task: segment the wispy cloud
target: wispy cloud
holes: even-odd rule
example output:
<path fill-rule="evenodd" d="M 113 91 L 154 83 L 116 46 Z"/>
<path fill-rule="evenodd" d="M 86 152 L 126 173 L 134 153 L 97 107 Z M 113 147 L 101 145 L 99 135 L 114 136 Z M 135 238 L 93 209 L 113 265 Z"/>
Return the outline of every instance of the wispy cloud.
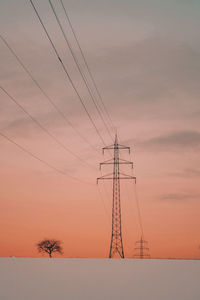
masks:
<path fill-rule="evenodd" d="M 159 196 L 160 201 L 161 200 L 174 201 L 180 201 L 195 199 L 200 198 L 200 194 L 188 193 L 165 193 L 167 194 L 163 194 Z"/>
<path fill-rule="evenodd" d="M 158 34 L 154 36 L 150 36 L 139 41 L 134 41 L 118 46 L 111 47 L 103 50 L 98 50 L 91 63 L 98 68 L 98 73 L 103 72 L 105 80 L 104 86 L 111 86 L 115 85 L 115 89 L 124 96 L 130 96 L 130 101 L 144 101 L 148 103 L 157 100 L 161 100 L 162 97 L 177 95 L 178 91 L 191 96 L 195 96 L 200 94 L 200 92 L 197 78 L 199 77 L 200 69 L 199 61 L 200 55 L 200 47 L 194 49 L 185 42 L 181 42 L 167 36 L 164 37 Z"/>
<path fill-rule="evenodd" d="M 150 139 L 141 143 L 141 145 L 152 149 L 155 150 L 170 150 L 168 149 L 175 150 L 183 150 L 181 151 L 188 150 L 200 150 L 200 132 L 196 131 L 183 131 L 185 130 L 181 131 L 174 132 L 156 137 Z"/>
<path fill-rule="evenodd" d="M 169 176 L 180 177 L 187 178 L 191 178 L 200 177 L 200 169 L 190 168 L 191 169 L 187 168 L 189 169 L 185 169 L 182 171 L 176 172 L 172 172 L 168 173 Z"/>

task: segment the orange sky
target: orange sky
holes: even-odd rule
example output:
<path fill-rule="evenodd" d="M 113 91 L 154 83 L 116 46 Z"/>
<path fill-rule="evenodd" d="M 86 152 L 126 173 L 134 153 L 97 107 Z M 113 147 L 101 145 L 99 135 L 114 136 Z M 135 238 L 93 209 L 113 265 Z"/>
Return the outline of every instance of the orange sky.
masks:
<path fill-rule="evenodd" d="M 126 152 L 121 156 L 129 160 L 133 158 L 143 222 L 145 239 L 149 242 L 151 258 L 200 258 L 200 216 L 200 189 L 199 184 L 200 172 L 199 153 L 200 149 L 199 112 L 200 42 L 197 30 L 200 20 L 197 6 L 177 1 L 159 2 L 151 0 L 151 5 L 144 6 L 145 1 L 110 1 L 110 6 L 104 1 L 100 2 L 87 0 L 86 3 L 69 1 L 68 5 L 69 13 L 107 108 L 119 133 L 120 143 L 131 147 L 131 158 Z M 44 89 L 83 137 L 89 141 L 95 151 L 76 134 L 56 112 L 20 66 L 6 46 L 0 41 L 1 58 L 0 69 L 0 83 L 31 115 L 71 151 L 87 163 L 81 162 L 62 148 L 35 124 L 0 90 L 0 131 L 39 157 L 62 171 L 66 172 L 67 176 L 59 174 L 28 155 L 4 139 L 0 138 L 1 153 L 0 160 L 1 169 L 0 210 L 0 256 L 39 256 L 35 244 L 44 237 L 59 239 L 63 242 L 64 257 L 108 257 L 110 243 L 111 225 L 112 183 L 99 182 L 100 198 L 96 184 L 96 178 L 100 176 L 98 164 L 109 157 L 102 155 L 101 149 L 103 145 L 64 74 L 29 4 L 21 0 L 16 4 L 9 0 L 0 4 L 0 21 L 1 33 Z M 110 145 L 111 141 L 82 82 L 50 9 L 47 3 L 35 2 L 43 19 L 75 84 L 107 145 Z M 133 257 L 135 242 L 141 235 L 139 224 L 133 184 L 129 182 L 121 182 L 121 189 L 123 238 L 126 257 Z M 61 8 L 57 2 L 56 9 L 65 27 L 74 48 L 75 46 L 73 38 L 65 22 Z M 91 185 L 70 179 L 68 175 L 90 182 Z M 80 60 L 80 54 L 76 47 L 76 53 Z M 90 168 L 87 164 L 93 165 L 94 169 Z M 105 174 L 110 168 L 105 168 Z"/>
<path fill-rule="evenodd" d="M 112 197 L 111 192 L 112 186 L 108 183 L 98 183 L 105 204 L 99 196 L 96 186 L 89 186 L 69 180 L 63 176 L 48 172 L 38 163 L 33 162 L 37 170 L 29 171 L 30 159 L 17 150 L 16 155 L 12 159 L 18 159 L 18 163 L 27 161 L 27 168 L 23 170 L 18 168 L 7 168 L 1 179 L 2 184 L 1 193 L 1 228 L 5 228 L 1 234 L 2 245 L 1 250 L 1 256 L 38 256 L 34 243 L 45 237 L 60 239 L 63 243 L 64 251 L 64 256 L 77 257 L 106 257 L 108 254 L 111 230 L 111 203 Z M 199 214 L 199 200 L 195 198 L 188 201 L 186 191 L 191 192 L 198 191 L 198 182 L 191 178 L 178 180 L 172 177 L 167 178 L 150 178 L 146 175 L 138 175 L 137 188 L 140 201 L 145 236 L 149 243 L 151 257 L 166 257 L 199 258 L 198 242 Z M 133 253 L 134 243 L 140 236 L 140 229 L 138 223 L 138 217 L 134 194 L 134 187 L 132 182 L 121 183 L 122 219 L 124 245 L 126 257 L 132 257 Z M 173 199 L 173 193 L 175 196 L 178 190 L 183 194 L 183 199 Z M 165 193 L 171 195 L 172 199 L 160 199 L 159 195 Z"/>

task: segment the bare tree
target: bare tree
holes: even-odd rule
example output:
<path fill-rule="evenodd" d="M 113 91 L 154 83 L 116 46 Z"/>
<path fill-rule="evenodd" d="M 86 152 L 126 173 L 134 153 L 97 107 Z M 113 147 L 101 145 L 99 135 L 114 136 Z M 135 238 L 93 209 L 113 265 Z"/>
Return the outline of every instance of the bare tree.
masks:
<path fill-rule="evenodd" d="M 56 253 L 55 252 L 62 254 L 62 250 L 61 243 L 59 240 L 49 239 L 45 239 L 36 244 L 36 245 L 39 253 L 40 252 L 48 253 L 48 254 L 50 258 L 52 257 L 52 253 Z"/>

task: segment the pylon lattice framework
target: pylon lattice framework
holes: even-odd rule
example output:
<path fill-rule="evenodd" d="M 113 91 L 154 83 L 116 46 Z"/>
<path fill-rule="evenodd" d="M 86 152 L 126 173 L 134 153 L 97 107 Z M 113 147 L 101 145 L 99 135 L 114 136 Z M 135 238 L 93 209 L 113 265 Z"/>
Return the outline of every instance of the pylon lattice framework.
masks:
<path fill-rule="evenodd" d="M 122 258 L 124 258 L 124 253 L 122 237 L 122 231 L 121 212 L 120 189 L 120 179 L 129 179 L 136 181 L 136 177 L 124 174 L 120 172 L 120 164 L 129 165 L 133 166 L 133 162 L 128 161 L 120 158 L 119 153 L 120 150 L 128 150 L 130 154 L 130 147 L 125 146 L 118 144 L 118 139 L 116 134 L 114 145 L 109 146 L 103 148 L 103 154 L 105 150 L 114 150 L 114 158 L 108 160 L 100 164 L 100 170 L 102 165 L 113 165 L 113 173 L 108 174 L 97 178 L 97 184 L 99 180 L 113 180 L 113 188 L 112 211 L 112 230 L 110 248 L 109 254 L 109 258 L 113 258 L 117 254 Z"/>
<path fill-rule="evenodd" d="M 137 253 L 133 256 L 136 258 L 144 259 L 145 258 L 150 258 L 149 249 L 147 246 L 148 242 L 143 239 L 143 237 L 141 237 L 141 239 L 137 241 L 136 242 L 136 246 L 135 250 L 138 251 L 139 249 L 139 253 Z"/>

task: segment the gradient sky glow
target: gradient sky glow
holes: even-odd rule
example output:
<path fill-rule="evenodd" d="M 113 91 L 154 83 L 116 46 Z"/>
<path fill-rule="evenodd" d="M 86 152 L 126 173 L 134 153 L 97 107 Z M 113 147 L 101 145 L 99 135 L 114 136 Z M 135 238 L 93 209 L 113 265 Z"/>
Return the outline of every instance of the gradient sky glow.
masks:
<path fill-rule="evenodd" d="M 63 0 L 108 110 L 118 131 L 121 143 L 131 147 L 144 226 L 145 237 L 148 241 L 152 257 L 200 258 L 200 184 L 200 83 L 200 1 L 173 0 L 111 0 L 107 1 L 87 0 Z M 94 184 L 88 185 L 58 174 L 27 155 L 4 139 L 0 138 L 1 187 L 0 192 L 1 207 L 0 212 L 0 256 L 38 256 L 34 243 L 46 236 L 63 240 L 64 256 L 71 257 L 108 257 L 111 228 L 111 183 L 100 183 L 99 188 L 104 199 L 100 198 L 96 186 L 96 177 L 100 176 L 98 164 L 105 159 L 101 153 L 102 144 L 94 130 L 61 68 L 39 23 L 29 2 L 25 0 L 0 0 L 0 33 L 4 37 L 46 92 L 80 132 L 98 151 L 92 150 L 61 118 L 48 102 L 24 71 L 0 39 L 0 84 L 40 122 L 71 150 L 97 169 L 91 169 L 63 150 L 27 117 L 4 93 L 0 90 L 0 130 L 18 143 L 55 166 L 74 176 Z M 110 144 L 110 140 L 97 114 L 60 32 L 47 0 L 43 1 L 35 0 L 34 2 L 74 81 L 107 144 Z M 132 258 L 134 243 L 140 236 L 133 186 L 129 183 L 122 183 L 122 220 L 125 256 Z M 74 42 L 58 0 L 53 0 L 57 12 L 74 47 Z M 128 153 L 122 156 L 129 160 Z M 77 48 L 75 53 L 80 57 Z"/>

